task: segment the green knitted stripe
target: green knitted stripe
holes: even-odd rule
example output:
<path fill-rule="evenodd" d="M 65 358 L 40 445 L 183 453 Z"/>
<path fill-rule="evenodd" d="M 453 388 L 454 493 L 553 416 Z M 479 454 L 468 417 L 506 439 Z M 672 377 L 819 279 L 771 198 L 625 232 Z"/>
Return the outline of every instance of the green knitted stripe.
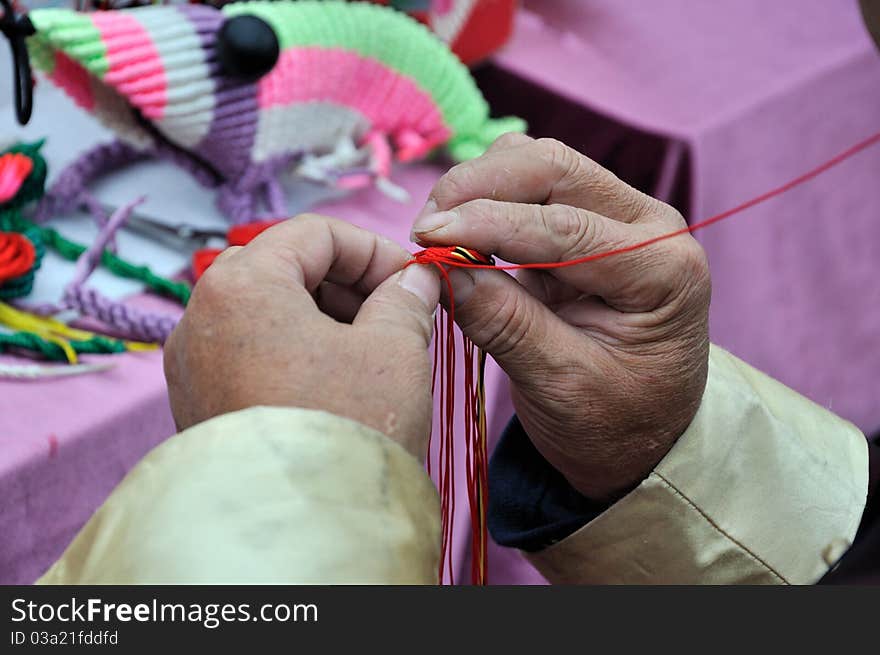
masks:
<path fill-rule="evenodd" d="M 263 1 L 234 3 L 223 7 L 226 15 L 253 14 L 268 22 L 277 34 L 281 48 L 304 47 L 338 48 L 356 52 L 362 56 L 374 59 L 412 80 L 434 100 L 446 123 L 456 134 L 474 134 L 487 122 L 489 109 L 468 70 L 448 48 L 423 25 L 399 12 L 368 3 L 333 0 L 301 0 L 297 2 L 276 3 Z"/>
<path fill-rule="evenodd" d="M 49 8 L 51 9 L 36 9 L 29 12 L 29 16 L 37 31 L 28 41 L 29 51 L 35 66 L 47 74 L 51 74 L 55 65 L 54 52 L 59 50 L 81 64 L 92 74 L 100 78 L 108 71 L 109 65 L 106 49 L 99 31 L 88 14 L 80 13 L 67 9 Z"/>

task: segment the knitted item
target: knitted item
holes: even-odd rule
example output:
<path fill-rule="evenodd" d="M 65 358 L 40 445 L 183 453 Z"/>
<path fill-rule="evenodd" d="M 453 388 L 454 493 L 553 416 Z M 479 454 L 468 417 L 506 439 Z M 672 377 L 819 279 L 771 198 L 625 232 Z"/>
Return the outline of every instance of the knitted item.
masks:
<path fill-rule="evenodd" d="M 519 118 L 490 120 L 488 107 L 465 66 L 423 25 L 392 9 L 364 3 L 308 0 L 281 2 L 247 2 L 228 4 L 220 10 L 204 5 L 154 6 L 86 14 L 60 9 L 33 10 L 29 16 L 38 32 L 27 40 L 34 64 L 84 108 L 104 122 L 137 151 L 174 155 L 205 182 L 221 184 L 221 205 L 236 222 L 254 219 L 260 207 L 279 212 L 279 177 L 296 165 L 309 176 L 348 187 L 387 176 L 391 165 L 382 157 L 387 143 L 392 156 L 401 161 L 419 159 L 444 143 L 456 161 L 478 156 L 500 133 L 525 130 Z M 217 58 L 220 27 L 239 16 L 256 16 L 270 26 L 280 50 L 276 65 L 254 82 L 226 73 Z"/>
<path fill-rule="evenodd" d="M 485 59 L 505 44 L 510 37 L 513 27 L 513 19 L 517 4 L 516 0 L 372 0 L 378 4 L 384 4 L 409 13 L 425 23 L 439 36 L 464 63 L 471 64 Z"/>

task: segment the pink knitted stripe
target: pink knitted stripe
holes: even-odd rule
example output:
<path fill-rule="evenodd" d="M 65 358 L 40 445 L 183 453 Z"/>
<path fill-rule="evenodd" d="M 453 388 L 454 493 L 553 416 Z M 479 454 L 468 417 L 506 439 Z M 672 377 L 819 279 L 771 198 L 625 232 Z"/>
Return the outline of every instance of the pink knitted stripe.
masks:
<path fill-rule="evenodd" d="M 372 125 L 372 129 L 388 135 L 397 141 L 403 136 L 408 140 L 407 158 L 423 155 L 450 137 L 451 133 L 433 99 L 412 80 L 379 62 L 344 49 L 308 48 L 289 48 L 283 51 L 273 71 L 261 79 L 258 85 L 258 100 L 261 108 L 312 101 L 334 103 L 352 108 L 364 115 Z M 413 147 L 414 134 L 418 139 L 418 145 Z"/>
<path fill-rule="evenodd" d="M 149 34 L 133 15 L 123 12 L 93 12 L 92 19 L 106 47 L 109 66 L 103 80 L 124 96 L 148 118 L 154 120 L 162 119 L 167 101 L 167 83 L 163 64 L 158 51 Z"/>
<path fill-rule="evenodd" d="M 60 49 L 54 52 L 55 64 L 50 77 L 51 81 L 70 96 L 77 105 L 90 112 L 95 108 L 95 101 L 92 91 L 89 72 L 77 62 L 66 55 Z"/>

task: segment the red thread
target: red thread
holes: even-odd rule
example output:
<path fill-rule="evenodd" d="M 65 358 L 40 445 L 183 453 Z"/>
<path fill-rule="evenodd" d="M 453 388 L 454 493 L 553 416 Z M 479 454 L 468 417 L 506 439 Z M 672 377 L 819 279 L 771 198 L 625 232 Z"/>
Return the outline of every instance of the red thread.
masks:
<path fill-rule="evenodd" d="M 406 265 L 423 264 L 436 266 L 446 286 L 449 300 L 445 329 L 439 315 L 436 322 L 434 360 L 434 379 L 432 391 L 439 385 L 441 434 L 438 450 L 438 484 L 441 498 L 442 532 L 440 575 L 441 582 L 446 571 L 450 583 L 454 584 L 452 565 L 452 529 L 454 521 L 454 402 L 455 364 L 454 295 L 447 267 L 506 270 L 529 269 L 552 269 L 578 265 L 634 251 L 671 238 L 699 230 L 736 215 L 796 188 L 879 142 L 880 136 L 878 132 L 792 180 L 728 210 L 681 229 L 628 246 L 561 262 L 518 264 L 495 266 L 493 258 L 459 246 L 431 247 L 416 253 Z M 487 453 L 485 403 L 482 374 L 485 357 L 468 338 L 462 335 L 465 367 L 465 448 L 466 480 L 471 516 L 471 571 L 473 584 L 487 584 L 487 547 L 486 504 L 488 497 Z M 430 441 L 428 468 L 430 473 Z"/>
<path fill-rule="evenodd" d="M 447 270 L 439 263 L 434 263 L 445 283 L 449 297 L 449 306 L 445 320 L 438 314 L 435 323 L 432 393 L 438 393 L 440 409 L 440 433 L 437 445 L 437 484 L 441 502 L 441 553 L 438 578 L 455 584 L 452 554 L 455 511 L 455 394 L 456 372 L 454 294 Z M 465 456 L 466 478 L 471 524 L 471 583 L 476 584 L 487 584 L 487 554 L 488 536 L 485 517 L 488 487 L 487 475 L 485 401 L 483 379 L 484 358 L 481 352 L 477 359 L 475 344 L 461 334 L 464 356 L 464 386 Z M 430 475 L 433 438 L 429 441 L 427 467 Z"/>
<path fill-rule="evenodd" d="M 412 263 L 430 264 L 441 264 L 463 268 L 509 270 L 532 269 L 553 269 L 578 265 L 641 249 L 664 240 L 685 234 L 694 232 L 736 215 L 785 193 L 809 181 L 866 149 L 880 142 L 880 131 L 854 145 L 818 166 L 786 183 L 726 211 L 681 229 L 622 248 L 606 251 L 567 261 L 546 263 L 515 264 L 498 266 L 491 264 L 474 264 L 452 256 L 450 247 L 433 247 L 414 253 Z"/>
<path fill-rule="evenodd" d="M 27 273 L 34 265 L 36 257 L 34 246 L 28 238 L 21 234 L 13 232 L 0 232 L 0 283 L 19 277 Z"/>

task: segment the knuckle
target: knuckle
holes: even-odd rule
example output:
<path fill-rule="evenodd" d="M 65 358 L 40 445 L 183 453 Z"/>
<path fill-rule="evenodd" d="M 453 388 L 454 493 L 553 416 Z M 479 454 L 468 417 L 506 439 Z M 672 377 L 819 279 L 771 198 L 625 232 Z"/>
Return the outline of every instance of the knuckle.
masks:
<path fill-rule="evenodd" d="M 465 162 L 455 166 L 442 176 L 435 186 L 431 194 L 441 209 L 453 206 L 473 196 L 476 182 L 475 167 L 474 162 Z"/>
<path fill-rule="evenodd" d="M 190 308 L 197 309 L 203 305 L 213 306 L 218 303 L 225 303 L 237 294 L 246 292 L 247 283 L 246 279 L 247 275 L 246 271 L 242 271 L 238 265 L 233 262 L 231 256 L 221 260 L 215 261 L 203 274 L 194 288 Z"/>
<path fill-rule="evenodd" d="M 506 209 L 504 205 L 490 199 L 481 198 L 467 202 L 457 209 L 458 214 L 470 224 L 479 223 L 480 227 L 492 234 L 501 234 L 511 231 L 517 231 L 517 223 Z"/>
<path fill-rule="evenodd" d="M 541 217 L 544 228 L 554 241 L 561 244 L 560 260 L 565 260 L 586 254 L 592 250 L 599 237 L 599 227 L 596 221 L 590 220 L 586 213 L 574 207 L 568 205 L 556 204 L 541 207 Z"/>
<path fill-rule="evenodd" d="M 652 211 L 662 211 L 666 222 L 673 228 L 682 228 L 687 226 L 687 222 L 681 212 L 674 207 L 663 202 L 652 198 L 648 198 L 656 204 L 656 206 L 651 208 Z"/>
<path fill-rule="evenodd" d="M 483 328 L 489 335 L 485 342 L 484 348 L 495 357 L 502 360 L 521 348 L 522 344 L 528 337 L 532 323 L 532 318 L 519 294 L 508 291 L 499 300 L 495 306 L 483 318 Z"/>
<path fill-rule="evenodd" d="M 545 160 L 558 175 L 560 180 L 577 176 L 581 172 L 584 158 L 581 154 L 560 141 L 550 138 L 537 139 L 535 145 L 541 158 Z"/>
<path fill-rule="evenodd" d="M 708 259 L 704 249 L 695 239 L 689 237 L 684 239 L 679 247 L 679 266 L 686 278 L 696 283 L 701 284 L 708 283 L 710 276 Z"/>
<path fill-rule="evenodd" d="M 704 249 L 695 239 L 689 237 L 683 264 L 684 274 L 689 281 L 694 293 L 708 304 L 709 299 L 711 295 L 711 276 L 708 258 Z"/>
<path fill-rule="evenodd" d="M 708 307 L 711 296 L 711 275 L 707 256 L 701 245 L 691 237 L 672 240 L 662 255 L 670 264 L 672 272 L 669 291 L 668 303 L 673 309 L 688 306 L 701 312 Z"/>
<path fill-rule="evenodd" d="M 525 143 L 528 138 L 524 135 L 513 132 L 509 132 L 503 134 L 496 139 L 492 145 L 492 150 L 506 149 L 517 145 L 521 143 Z"/>

